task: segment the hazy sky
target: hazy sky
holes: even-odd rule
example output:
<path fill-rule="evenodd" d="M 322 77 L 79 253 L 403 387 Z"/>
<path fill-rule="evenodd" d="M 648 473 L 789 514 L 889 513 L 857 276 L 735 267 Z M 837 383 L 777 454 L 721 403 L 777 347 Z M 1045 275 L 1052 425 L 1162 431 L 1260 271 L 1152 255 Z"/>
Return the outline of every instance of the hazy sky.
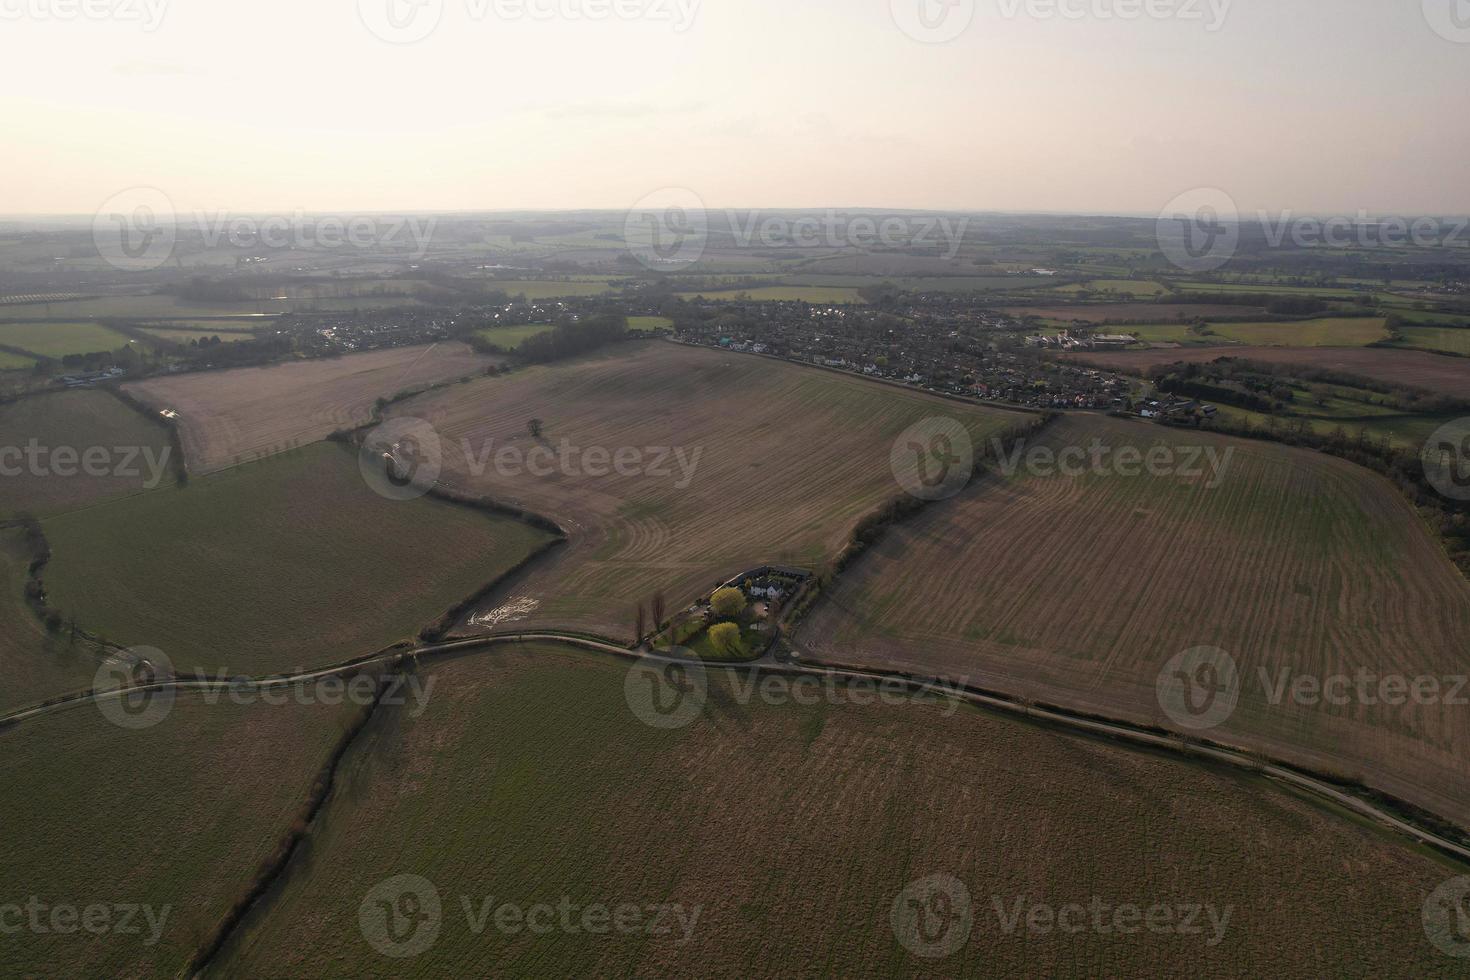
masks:
<path fill-rule="evenodd" d="M 0 213 L 87 213 L 134 184 L 160 187 L 179 208 L 247 211 L 560 208 L 625 208 L 659 187 L 687 187 L 712 207 L 859 206 L 1154 213 L 1179 192 L 1206 185 L 1226 189 L 1243 209 L 1470 213 L 1470 1 L 1362 0 L 1118 0 L 1058 0 L 1078 17 L 1063 17 L 1043 0 L 589 0 L 644 14 L 591 20 L 575 0 L 520 0 L 543 17 L 495 8 L 513 0 L 420 0 L 422 11 L 400 0 L 84 0 L 113 19 L 66 18 L 83 0 L 0 0 L 0 116 L 6 131 Z M 386 44 L 365 23 L 386 24 L 391 2 L 410 31 L 440 20 L 418 43 Z M 897 25 L 944 34 L 960 26 L 973 6 L 973 22 L 948 43 L 921 43 Z M 1196 15 L 1120 20 L 1129 3 Z"/>

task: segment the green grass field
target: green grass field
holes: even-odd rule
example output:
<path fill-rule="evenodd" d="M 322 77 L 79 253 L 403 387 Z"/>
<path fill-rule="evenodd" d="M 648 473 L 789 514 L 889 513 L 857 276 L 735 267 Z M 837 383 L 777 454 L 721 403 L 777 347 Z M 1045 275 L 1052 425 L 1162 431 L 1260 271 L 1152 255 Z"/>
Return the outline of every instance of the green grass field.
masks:
<path fill-rule="evenodd" d="M 1404 327 L 1399 329 L 1404 339 L 1398 346 L 1470 356 L 1470 329 L 1463 329 L 1432 327 Z"/>
<path fill-rule="evenodd" d="M 339 662 L 412 636 L 451 606 L 491 582 L 548 539 L 545 533 L 518 522 L 428 498 L 403 503 L 378 497 L 363 481 L 355 455 L 336 443 L 326 443 L 189 482 L 188 487 L 140 495 L 45 521 L 54 556 L 45 576 L 52 605 L 119 644 L 159 647 L 181 671 L 225 665 L 233 672 L 259 674 Z"/>
<path fill-rule="evenodd" d="M 1176 343 L 1193 346 L 1236 344 L 1260 346 L 1315 347 L 1338 347 L 1365 346 L 1387 338 L 1384 318 L 1320 318 L 1306 321 L 1244 323 L 1213 322 L 1208 325 L 1209 333 L 1200 334 L 1183 324 L 1156 324 L 1130 325 L 1107 328 L 1110 333 L 1136 334 L 1141 341 L 1153 343 Z"/>
<path fill-rule="evenodd" d="M 0 324 L 0 344 L 16 347 L 37 355 L 57 359 L 67 355 L 115 350 L 128 344 L 128 339 L 115 331 L 94 323 L 63 323 Z"/>
<path fill-rule="evenodd" d="M 505 351 L 513 351 L 526 339 L 548 332 L 555 327 L 551 324 L 532 324 L 526 325 L 495 327 L 482 329 L 475 332 L 475 336 L 496 346 Z"/>
<path fill-rule="evenodd" d="M 36 365 L 36 359 L 5 351 L 0 351 L 0 370 L 17 370 L 28 369 Z"/>
<path fill-rule="evenodd" d="M 1330 436 L 1340 431 L 1351 438 L 1356 438 L 1360 432 L 1375 440 L 1387 439 L 1396 448 L 1417 453 L 1435 431 L 1459 416 L 1411 415 L 1373 409 L 1344 400 L 1334 399 L 1325 410 L 1306 402 L 1290 415 L 1273 416 L 1232 406 L 1216 405 L 1218 411 L 1227 418 L 1248 422 L 1254 427 L 1264 429 L 1270 427 L 1273 417 L 1276 425 L 1284 428 L 1292 426 L 1300 419 L 1314 434 Z"/>
<path fill-rule="evenodd" d="M 1171 282 L 1170 285 L 1183 292 L 1233 292 L 1315 296 L 1327 298 L 1350 298 L 1362 295 L 1360 291 L 1350 289 L 1327 287 L 1280 285 L 1276 284 L 1232 281 L 1216 283 L 1212 282 Z"/>
<path fill-rule="evenodd" d="M 0 732 L 0 820 L 8 841 L 0 865 L 5 903 L 25 904 L 30 898 L 51 906 L 149 905 L 154 913 L 152 924 L 141 911 L 129 916 L 138 933 L 36 932 L 24 929 L 0 941 L 0 972 L 8 976 L 179 976 L 286 832 L 355 706 L 235 704 L 226 695 L 209 705 L 200 694 L 180 694 L 167 716 L 151 729 L 131 730 L 114 725 L 93 705 L 80 705 Z"/>
<path fill-rule="evenodd" d="M 1148 343 L 1173 343 L 1191 345 L 1218 344 L 1222 342 L 1219 336 L 1197 334 L 1184 324 L 1131 324 L 1107 328 L 1109 333 L 1136 335 L 1140 341 Z"/>
<path fill-rule="evenodd" d="M 0 519 L 20 515 L 45 516 L 85 507 L 113 497 L 131 494 L 174 481 L 170 464 L 174 454 L 167 431 L 103 389 L 78 389 L 49 392 L 0 406 L 0 451 L 6 451 L 6 472 L 0 475 Z M 88 454 L 105 461 L 102 465 L 81 465 Z M 69 461 L 64 454 L 73 452 L 77 459 Z M 29 452 L 33 439 L 38 452 Z"/>
<path fill-rule="evenodd" d="M 633 332 L 649 332 L 655 330 L 672 328 L 673 320 L 669 318 L 660 316 L 632 316 L 627 318 L 629 330 Z"/>
<path fill-rule="evenodd" d="M 1205 768 L 942 703 L 860 703 L 840 688 L 787 696 L 742 693 L 750 678 L 710 671 L 706 705 L 684 729 L 656 730 L 633 714 L 652 678 L 630 674 L 626 663 L 547 645 L 528 645 L 424 665 L 420 672 L 437 681 L 428 710 L 415 719 L 401 708 L 379 716 L 349 752 L 304 860 L 228 945 L 213 976 L 854 976 L 1010 976 L 1323 975 L 1432 972 L 1445 962 L 1424 936 L 1420 913 L 1428 893 L 1456 871 L 1393 837 L 1304 801 L 1257 777 Z M 1090 902 L 1094 895 L 1111 904 L 1210 903 L 1233 912 L 1213 945 L 1200 936 L 1047 935 L 1001 929 L 996 905 Z M 958 878 L 972 897 L 975 928 L 948 960 L 917 959 L 898 939 L 891 919 L 908 883 L 939 873 Z M 390 878 L 420 875 L 439 901 L 438 929 L 417 955 L 389 960 L 369 944 L 360 922 L 383 922 L 379 899 L 398 897 Z M 685 925 L 654 935 L 576 928 L 584 908 L 679 904 Z M 547 932 L 496 927 L 497 908 L 576 908 Z"/>

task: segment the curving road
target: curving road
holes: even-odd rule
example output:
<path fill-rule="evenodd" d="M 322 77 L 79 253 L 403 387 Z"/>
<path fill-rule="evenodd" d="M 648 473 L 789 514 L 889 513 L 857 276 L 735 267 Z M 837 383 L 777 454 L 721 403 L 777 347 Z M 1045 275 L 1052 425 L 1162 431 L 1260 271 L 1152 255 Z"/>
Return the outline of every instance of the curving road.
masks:
<path fill-rule="evenodd" d="M 1261 774 L 1302 789 L 1377 822 L 1420 843 L 1470 863 L 1470 849 L 1424 829 L 1371 802 L 1315 777 L 1221 746 L 1194 744 L 1186 747 L 1180 739 L 1121 722 L 1098 720 L 1056 709 L 1032 707 L 989 694 L 943 683 L 937 678 L 923 679 L 895 673 L 825 665 L 818 661 L 799 658 L 783 663 L 769 654 L 756 661 L 732 663 L 700 661 L 705 670 L 758 670 L 846 680 L 899 682 L 911 690 L 963 700 L 986 709 L 1019 715 L 1068 729 L 1203 758 Z M 417 646 L 408 651 L 381 654 L 296 675 L 256 680 L 175 680 L 104 691 L 90 691 L 47 704 L 22 709 L 0 717 L 0 730 L 39 717 L 82 705 L 151 691 L 226 690 L 239 687 L 261 690 L 357 672 L 374 665 L 383 665 L 407 656 L 417 659 L 508 644 L 542 641 L 562 643 L 626 659 L 688 664 L 689 660 L 625 647 L 579 635 L 543 631 L 511 634 L 498 634 Z"/>

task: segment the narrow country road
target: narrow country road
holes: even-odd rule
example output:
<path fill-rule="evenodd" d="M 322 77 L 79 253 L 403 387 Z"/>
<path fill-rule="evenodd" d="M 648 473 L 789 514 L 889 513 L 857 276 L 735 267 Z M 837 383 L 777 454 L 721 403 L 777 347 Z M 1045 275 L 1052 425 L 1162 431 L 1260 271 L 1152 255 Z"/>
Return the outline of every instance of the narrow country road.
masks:
<path fill-rule="evenodd" d="M 752 670 L 835 679 L 902 683 L 907 689 L 965 701 L 990 710 L 1022 716 L 1072 730 L 1125 741 L 1256 772 L 1307 791 L 1470 864 L 1470 849 L 1415 825 L 1385 809 L 1315 777 L 1272 763 L 1264 763 L 1246 753 L 1219 746 L 1195 744 L 1185 748 L 1179 739 L 1125 723 L 1098 720 L 1058 710 L 1027 706 L 1004 698 L 943 683 L 938 679 L 922 679 L 899 674 L 824 665 L 801 658 L 782 663 L 769 655 L 752 662 L 699 662 L 706 671 Z M 155 691 L 228 690 L 232 688 L 263 690 L 353 673 L 406 656 L 416 659 L 526 642 L 557 642 L 634 661 L 689 663 L 687 659 L 640 651 L 581 636 L 546 631 L 492 635 L 419 646 L 409 651 L 386 653 L 296 675 L 258 680 L 175 680 L 100 692 L 93 691 L 0 716 L 0 732 L 29 720 L 83 705 Z"/>

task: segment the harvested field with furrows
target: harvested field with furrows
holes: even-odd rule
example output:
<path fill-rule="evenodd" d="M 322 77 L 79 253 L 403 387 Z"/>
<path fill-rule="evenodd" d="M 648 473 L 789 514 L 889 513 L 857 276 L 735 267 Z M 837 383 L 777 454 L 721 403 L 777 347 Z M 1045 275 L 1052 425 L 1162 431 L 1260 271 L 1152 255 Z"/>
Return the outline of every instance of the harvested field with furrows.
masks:
<path fill-rule="evenodd" d="M 103 500 L 174 483 L 171 437 L 162 424 L 150 420 L 106 390 L 76 389 L 23 398 L 0 407 L 0 447 L 5 451 L 4 472 L 0 476 L 0 517 L 23 515 L 45 516 L 91 505 Z"/>
<path fill-rule="evenodd" d="M 491 596 L 476 615 L 491 627 L 524 622 L 632 638 L 635 606 L 662 590 L 674 612 L 729 577 L 766 562 L 816 568 L 839 554 L 859 520 L 902 492 L 889 463 L 895 439 L 909 427 L 935 415 L 962 420 L 979 446 L 1004 429 L 1033 423 L 1036 417 L 977 406 L 779 361 L 658 342 L 624 345 L 618 351 L 444 389 L 394 405 L 388 415 L 423 418 L 435 426 L 443 444 L 445 483 L 551 517 L 568 530 L 571 541 L 507 592 Z M 539 439 L 528 432 L 533 418 L 542 421 Z"/>
<path fill-rule="evenodd" d="M 5 903 L 39 902 L 42 923 L 49 926 L 54 908 L 107 906 L 111 928 L 100 933 L 82 928 L 8 933 L 0 944 L 0 972 L 7 976 L 178 977 L 290 828 L 333 746 L 359 710 L 355 705 L 237 703 L 221 691 L 211 703 L 202 693 L 181 693 L 157 725 L 133 729 L 118 726 L 91 704 L 65 709 L 0 733 L 0 822 L 7 836 L 0 867 Z"/>
<path fill-rule="evenodd" d="M 1356 779 L 1470 826 L 1470 710 L 1456 681 L 1470 671 L 1470 588 L 1408 504 L 1385 479 L 1337 459 L 1287 447 L 1109 419 L 1070 416 L 1050 425 L 1037 444 L 1057 452 L 1072 447 L 1167 447 L 1180 467 L 1195 448 L 1231 455 L 1215 488 L 1208 458 L 1197 459 L 1202 476 L 1087 471 L 1078 476 L 1036 473 L 989 477 L 898 527 L 839 578 L 798 632 L 797 645 L 823 659 L 968 678 L 974 685 L 1111 717 L 1182 731 L 1161 707 L 1156 684 L 1172 657 L 1197 647 L 1220 647 L 1239 665 L 1239 705 L 1223 724 L 1202 734 L 1326 772 Z M 1357 677 L 1362 670 L 1376 678 L 1368 700 L 1352 694 L 1342 706 L 1277 691 L 1300 678 Z M 1377 694 L 1379 679 L 1438 677 L 1441 695 L 1434 702 L 1393 705 Z"/>
<path fill-rule="evenodd" d="M 150 380 L 127 386 L 127 390 L 156 410 L 176 410 L 190 470 L 200 475 L 318 441 L 338 430 L 354 428 L 370 422 L 374 402 L 415 388 L 476 375 L 499 361 L 456 341 L 425 346 L 409 347 L 220 372 L 204 372 Z"/>
<path fill-rule="evenodd" d="M 335 792 L 286 878 L 249 917 L 209 973 L 218 976 L 1070 976 L 1451 976 L 1456 967 L 1427 941 L 1420 917 L 1427 895 L 1458 871 L 1425 852 L 1256 777 L 1067 735 L 943 702 L 861 703 L 841 687 L 805 702 L 741 693 L 751 681 L 711 671 L 708 703 L 686 728 L 662 731 L 641 722 L 629 707 L 629 664 L 539 643 L 420 667 L 435 695 L 419 718 L 402 708 L 383 709 L 344 758 Z M 929 904 L 928 931 L 913 948 L 950 955 L 923 959 L 898 940 L 892 919 L 911 882 L 948 874 L 968 892 L 948 907 Z M 1113 911 L 1126 906 L 1196 910 L 1194 932 L 1114 929 Z M 1077 931 L 1027 924 L 1038 905 L 1090 924 Z M 636 905 L 641 925 L 611 916 Z M 1101 906 L 1103 931 L 1089 926 Z"/>
<path fill-rule="evenodd" d="M 1417 351 L 1380 348 L 1299 348 L 1237 347 L 1166 349 L 1060 355 L 1065 358 L 1112 370 L 1140 374 L 1157 365 L 1210 362 L 1225 357 L 1337 371 L 1388 383 L 1408 386 L 1470 400 L 1470 359 Z"/>

